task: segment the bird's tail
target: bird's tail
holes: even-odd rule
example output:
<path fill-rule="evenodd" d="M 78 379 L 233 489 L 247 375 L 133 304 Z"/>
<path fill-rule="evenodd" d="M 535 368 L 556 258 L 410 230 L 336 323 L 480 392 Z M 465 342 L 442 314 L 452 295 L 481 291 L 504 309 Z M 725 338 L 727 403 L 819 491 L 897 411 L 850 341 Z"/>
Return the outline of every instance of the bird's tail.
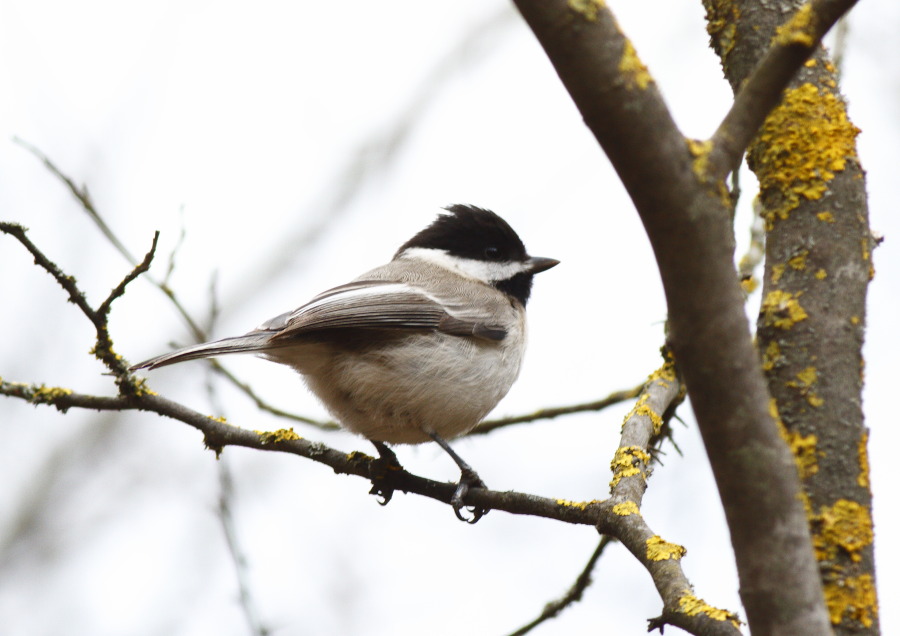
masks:
<path fill-rule="evenodd" d="M 263 331 L 191 346 L 176 350 L 147 360 L 129 367 L 131 372 L 140 369 L 152 369 L 190 360 L 206 358 L 235 353 L 261 352 L 271 348 L 269 341 L 271 333 Z"/>

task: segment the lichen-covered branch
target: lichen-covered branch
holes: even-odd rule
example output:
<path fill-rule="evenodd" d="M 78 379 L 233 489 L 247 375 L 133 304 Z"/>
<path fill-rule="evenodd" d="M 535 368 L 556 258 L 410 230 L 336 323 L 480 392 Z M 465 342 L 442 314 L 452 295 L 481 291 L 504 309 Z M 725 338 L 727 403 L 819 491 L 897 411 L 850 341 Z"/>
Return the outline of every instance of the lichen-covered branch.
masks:
<path fill-rule="evenodd" d="M 782 92 L 804 62 L 813 54 L 823 37 L 840 18 L 856 4 L 857 0 L 814 0 L 805 4 L 786 21 L 778 26 L 772 44 L 760 50 L 763 54 L 758 64 L 748 76 L 741 82 L 732 106 L 712 138 L 711 165 L 723 174 L 715 175 L 722 177 L 737 166 L 738 162 L 770 111 L 781 101 Z M 706 1 L 708 5 L 716 4 L 720 12 L 728 4 L 735 10 L 739 3 L 720 2 L 716 3 Z"/>
<path fill-rule="evenodd" d="M 864 174 L 855 148 L 858 131 L 848 116 L 846 104 L 839 92 L 837 72 L 824 49 L 808 47 L 813 53 L 781 96 L 781 104 L 769 114 L 749 150 L 748 163 L 759 177 L 766 230 L 766 255 L 762 304 L 757 325 L 758 343 L 775 416 L 796 460 L 831 623 L 838 634 L 879 634 L 867 452 L 868 433 L 864 424 L 861 400 L 866 291 L 873 272 L 872 251 L 875 244 L 869 231 Z M 805 39 L 800 24 L 818 25 L 818 32 L 853 2 L 836 0 L 809 3 L 784 21 L 794 6 L 791 2 L 706 2 L 712 39 L 721 57 L 726 78 L 740 95 L 766 65 L 771 53 L 765 53 L 768 39 Z"/>
<path fill-rule="evenodd" d="M 684 388 L 679 379 L 672 358 L 668 357 L 663 366 L 650 377 L 631 412 L 625 418 L 619 445 L 611 463 L 613 478 L 610 484 L 611 497 L 603 504 L 614 514 L 607 515 L 597 527 L 601 532 L 611 534 L 620 540 L 649 572 L 663 602 L 663 613 L 651 621 L 650 627 L 662 629 L 668 623 L 695 634 L 739 634 L 739 621 L 735 613 L 712 607 L 697 597 L 679 562 L 686 552 L 683 547 L 668 542 L 653 532 L 641 512 L 641 504 L 651 470 L 651 454 L 657 442 L 664 433 L 665 419 L 684 398 Z"/>
<path fill-rule="evenodd" d="M 803 508 L 796 497 L 800 486 L 790 453 L 782 441 L 768 407 L 769 398 L 743 307 L 743 297 L 733 263 L 733 237 L 725 176 L 737 163 L 716 152 L 714 140 L 688 142 L 677 128 L 649 72 L 620 28 L 607 4 L 599 0 L 516 0 L 516 5 L 539 40 L 586 123 L 609 158 L 636 206 L 654 250 L 667 299 L 670 343 L 683 374 L 723 502 L 737 562 L 742 597 L 752 631 L 820 635 L 830 629 Z M 768 88 L 778 94 L 790 78 L 786 75 L 780 88 L 773 83 Z M 793 57 L 794 71 L 803 62 L 800 56 Z"/>
<path fill-rule="evenodd" d="M 379 478 L 387 480 L 386 485 L 396 490 L 423 496 L 448 504 L 456 488 L 455 484 L 434 481 L 400 470 L 384 475 L 377 464 L 377 459 L 360 452 L 345 453 L 321 443 L 302 438 L 291 429 L 281 429 L 271 432 L 244 429 L 217 418 L 208 416 L 146 390 L 131 396 L 97 396 L 78 393 L 66 388 L 31 385 L 0 379 L 0 394 L 25 400 L 33 404 L 50 405 L 64 412 L 72 408 L 120 411 L 136 410 L 150 412 L 187 424 L 201 432 L 206 446 L 219 454 L 229 446 L 293 454 L 326 465 L 339 474 L 353 475 L 367 479 Z M 466 504 L 518 514 L 538 516 L 580 525 L 596 525 L 606 513 L 598 502 L 576 503 L 510 491 L 504 492 L 473 488 L 467 496 Z"/>

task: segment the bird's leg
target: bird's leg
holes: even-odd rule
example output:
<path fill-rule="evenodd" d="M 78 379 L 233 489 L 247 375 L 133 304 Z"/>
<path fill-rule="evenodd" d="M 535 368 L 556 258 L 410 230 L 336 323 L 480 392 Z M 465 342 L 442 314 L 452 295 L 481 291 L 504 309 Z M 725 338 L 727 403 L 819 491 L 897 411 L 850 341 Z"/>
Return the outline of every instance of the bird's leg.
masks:
<path fill-rule="evenodd" d="M 461 470 L 461 475 L 456 489 L 451 499 L 451 504 L 458 519 L 473 524 L 486 514 L 487 510 L 476 507 L 469 507 L 472 516 L 469 520 L 462 515 L 461 510 L 464 506 L 464 499 L 470 488 L 488 488 L 474 469 L 457 454 L 444 439 L 435 432 L 426 430 L 425 432 L 450 456 Z"/>
<path fill-rule="evenodd" d="M 400 471 L 404 470 L 400 464 L 395 454 L 385 443 L 374 440 L 370 440 L 375 447 L 380 457 L 373 462 L 373 470 L 370 476 L 372 483 L 372 487 L 369 493 L 380 497 L 379 504 L 383 506 L 388 504 L 394 493 L 394 487 L 389 483 L 391 471 Z"/>

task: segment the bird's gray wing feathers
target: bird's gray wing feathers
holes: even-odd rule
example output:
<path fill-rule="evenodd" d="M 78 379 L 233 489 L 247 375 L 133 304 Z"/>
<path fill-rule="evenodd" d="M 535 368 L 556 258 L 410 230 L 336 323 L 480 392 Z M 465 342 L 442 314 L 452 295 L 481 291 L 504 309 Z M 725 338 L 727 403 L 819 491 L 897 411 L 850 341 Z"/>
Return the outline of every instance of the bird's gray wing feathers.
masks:
<path fill-rule="evenodd" d="M 151 369 L 185 361 L 235 353 L 256 353 L 291 345 L 291 341 L 316 332 L 345 329 L 363 329 L 390 330 L 394 329 L 435 330 L 452 335 L 498 341 L 506 338 L 506 331 L 502 327 L 451 316 L 440 302 L 422 290 L 408 284 L 375 280 L 355 282 L 328 290 L 296 310 L 274 317 L 247 334 L 183 348 L 145 361 L 133 366 L 130 370 Z"/>
<path fill-rule="evenodd" d="M 263 324 L 261 329 L 278 329 L 272 336 L 272 344 L 301 336 L 316 331 L 338 329 L 432 329 L 453 335 L 474 337 L 492 340 L 502 340 L 507 333 L 500 327 L 457 318 L 449 314 L 443 304 L 425 291 L 405 283 L 369 280 L 355 282 L 326 291 L 293 312 L 279 316 Z"/>
<path fill-rule="evenodd" d="M 235 353 L 258 352 L 266 349 L 270 334 L 265 332 L 255 331 L 242 336 L 232 337 L 212 342 L 195 345 L 176 350 L 147 360 L 130 367 L 131 372 L 142 368 L 151 369 L 185 361 L 213 357 L 221 355 Z"/>

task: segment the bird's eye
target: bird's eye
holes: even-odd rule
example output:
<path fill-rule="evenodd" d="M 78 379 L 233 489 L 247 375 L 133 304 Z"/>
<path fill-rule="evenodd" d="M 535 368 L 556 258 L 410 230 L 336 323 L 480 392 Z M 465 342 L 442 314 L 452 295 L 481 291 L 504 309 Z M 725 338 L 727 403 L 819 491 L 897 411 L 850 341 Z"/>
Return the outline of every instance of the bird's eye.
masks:
<path fill-rule="evenodd" d="M 489 246 L 484 249 L 484 255 L 487 260 L 495 261 L 500 260 L 501 254 L 499 248 L 493 246 Z"/>

